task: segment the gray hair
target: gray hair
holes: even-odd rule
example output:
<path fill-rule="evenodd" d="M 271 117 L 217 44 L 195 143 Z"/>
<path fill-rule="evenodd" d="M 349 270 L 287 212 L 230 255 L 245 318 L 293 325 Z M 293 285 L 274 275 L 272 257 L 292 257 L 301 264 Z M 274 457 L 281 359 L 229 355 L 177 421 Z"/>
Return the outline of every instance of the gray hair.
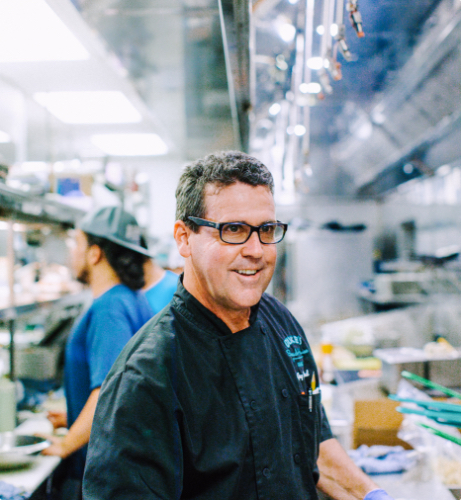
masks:
<path fill-rule="evenodd" d="M 273 195 L 274 185 L 272 175 L 267 167 L 255 158 L 239 151 L 225 151 L 209 155 L 186 166 L 180 178 L 176 192 L 176 220 L 181 220 L 196 233 L 198 226 L 187 218 L 191 216 L 203 218 L 206 214 L 205 199 L 205 188 L 209 183 L 218 187 L 230 186 L 238 181 L 253 186 L 266 186 Z"/>

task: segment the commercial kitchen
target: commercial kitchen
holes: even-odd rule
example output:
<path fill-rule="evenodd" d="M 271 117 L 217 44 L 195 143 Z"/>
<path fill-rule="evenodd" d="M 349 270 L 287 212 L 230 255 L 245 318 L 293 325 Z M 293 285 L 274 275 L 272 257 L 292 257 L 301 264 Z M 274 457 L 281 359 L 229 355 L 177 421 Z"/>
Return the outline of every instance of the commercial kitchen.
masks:
<path fill-rule="evenodd" d="M 277 264 L 267 292 L 286 306 L 303 328 L 318 368 L 323 405 L 333 434 L 355 463 L 396 500 L 461 499 L 461 120 L 461 1 L 325 0 L 0 0 L 0 499 L 41 499 L 78 498 L 55 490 L 53 482 L 64 461 L 44 452 L 51 442 L 42 435 L 66 436 L 66 427 L 54 428 L 47 414 L 67 410 L 64 383 L 66 343 L 93 300 L 90 288 L 78 281 L 71 268 L 71 243 L 86 214 L 105 207 L 119 207 L 135 217 L 156 267 L 181 276 L 185 264 L 173 237 L 177 184 L 185 165 L 216 151 L 242 151 L 260 160 L 272 173 L 277 220 L 289 225 L 284 240 L 277 244 Z"/>

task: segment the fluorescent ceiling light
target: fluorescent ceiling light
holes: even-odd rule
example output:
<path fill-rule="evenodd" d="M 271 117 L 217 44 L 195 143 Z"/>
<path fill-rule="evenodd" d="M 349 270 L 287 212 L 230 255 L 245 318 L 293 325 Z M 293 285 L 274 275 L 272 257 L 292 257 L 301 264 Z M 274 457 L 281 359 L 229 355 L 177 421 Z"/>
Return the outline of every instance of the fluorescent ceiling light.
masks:
<path fill-rule="evenodd" d="M 10 135 L 5 132 L 1 131 L 0 132 L 0 143 L 7 143 L 11 142 L 11 139 Z"/>
<path fill-rule="evenodd" d="M 92 143 L 108 155 L 115 156 L 147 156 L 162 155 L 168 153 L 168 148 L 164 141 L 156 134 L 152 133 L 146 133 L 136 134 L 96 134 L 91 137 Z"/>
<path fill-rule="evenodd" d="M 0 62 L 64 61 L 89 59 L 90 54 L 44 0 L 0 0 Z"/>
<path fill-rule="evenodd" d="M 308 83 L 302 83 L 299 88 L 300 92 L 304 93 L 317 94 L 321 91 L 321 86 L 319 83 L 315 82 L 312 82 Z"/>
<path fill-rule="evenodd" d="M 142 121 L 142 116 L 123 93 L 119 91 L 83 91 L 79 92 L 63 91 L 61 92 L 42 92 L 34 94 L 34 99 L 60 120 L 65 123 L 71 124 L 124 123 L 136 123 Z"/>

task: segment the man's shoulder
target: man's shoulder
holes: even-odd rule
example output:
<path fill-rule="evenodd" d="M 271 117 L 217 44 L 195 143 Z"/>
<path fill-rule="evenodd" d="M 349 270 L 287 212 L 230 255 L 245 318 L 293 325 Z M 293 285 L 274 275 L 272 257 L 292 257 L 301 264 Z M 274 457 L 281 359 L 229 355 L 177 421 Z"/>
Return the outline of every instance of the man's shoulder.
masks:
<path fill-rule="evenodd" d="M 141 366 L 145 367 L 159 365 L 167 363 L 171 356 L 172 351 L 175 351 L 171 347 L 175 340 L 176 334 L 173 324 L 173 315 L 169 309 L 166 309 L 146 322 L 137 333 L 132 337 L 123 350 L 117 362 L 117 369 L 124 370 L 131 367 L 137 369 Z"/>
<path fill-rule="evenodd" d="M 267 312 L 276 312 L 282 315 L 292 316 L 291 312 L 287 308 L 286 306 L 273 296 L 267 293 L 264 293 L 261 298 L 260 303 L 260 310 Z"/>
<path fill-rule="evenodd" d="M 288 331 L 294 329 L 301 329 L 301 327 L 296 319 L 289 309 L 277 299 L 271 295 L 264 293 L 261 299 L 259 310 L 259 315 L 263 322 L 271 326 L 277 325 L 287 330 Z"/>
<path fill-rule="evenodd" d="M 141 290 L 133 290 L 124 285 L 117 285 L 94 301 L 92 307 L 94 311 L 101 310 L 107 314 L 107 311 L 118 312 L 124 312 L 130 315 L 133 309 L 141 311 L 148 314 L 147 319 L 153 316 L 147 299 Z"/>

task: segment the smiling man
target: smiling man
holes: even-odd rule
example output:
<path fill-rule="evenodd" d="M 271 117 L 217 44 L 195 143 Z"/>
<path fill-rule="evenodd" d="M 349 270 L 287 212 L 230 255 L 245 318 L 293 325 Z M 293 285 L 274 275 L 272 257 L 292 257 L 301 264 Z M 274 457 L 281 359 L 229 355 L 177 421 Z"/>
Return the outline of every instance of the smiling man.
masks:
<path fill-rule="evenodd" d="M 184 272 L 170 306 L 148 323 L 126 347 L 109 374 L 101 391 L 92 432 L 84 483 L 84 498 L 88 500 L 146 499 L 243 500 L 317 500 L 316 486 L 338 500 L 383 500 L 391 498 L 353 464 L 332 435 L 321 404 L 318 373 L 304 332 L 288 310 L 275 299 L 264 293 L 272 277 L 276 260 L 276 244 L 283 239 L 287 226 L 276 219 L 272 176 L 266 167 L 254 158 L 240 152 L 226 152 L 209 156 L 188 166 L 182 175 L 177 190 L 177 220 L 173 232 L 180 253 L 185 259 Z"/>

